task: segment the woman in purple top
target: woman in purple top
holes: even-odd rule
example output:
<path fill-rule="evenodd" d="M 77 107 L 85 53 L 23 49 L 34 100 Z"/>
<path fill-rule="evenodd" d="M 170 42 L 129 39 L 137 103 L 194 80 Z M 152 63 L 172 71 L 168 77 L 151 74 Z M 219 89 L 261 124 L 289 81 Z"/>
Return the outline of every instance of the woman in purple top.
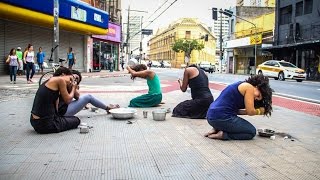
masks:
<path fill-rule="evenodd" d="M 204 136 L 214 139 L 229 140 L 231 139 L 236 140 L 248 140 L 253 138 L 256 134 L 256 129 L 251 123 L 240 117 L 237 115 L 247 115 L 251 116 L 256 115 L 263 115 L 270 116 L 272 109 L 272 90 L 269 85 L 269 78 L 262 75 L 256 75 L 250 77 L 245 81 L 235 83 L 228 86 L 224 89 L 216 100 L 210 106 L 207 115 L 207 122 L 214 128 Z"/>
<path fill-rule="evenodd" d="M 10 77 L 10 81 L 11 85 L 12 83 L 16 84 L 16 80 L 17 68 L 20 66 L 18 62 L 18 57 L 16 56 L 16 52 L 15 48 L 12 48 L 10 51 L 10 53 L 7 58 L 6 61 L 8 65 L 9 63 Z"/>

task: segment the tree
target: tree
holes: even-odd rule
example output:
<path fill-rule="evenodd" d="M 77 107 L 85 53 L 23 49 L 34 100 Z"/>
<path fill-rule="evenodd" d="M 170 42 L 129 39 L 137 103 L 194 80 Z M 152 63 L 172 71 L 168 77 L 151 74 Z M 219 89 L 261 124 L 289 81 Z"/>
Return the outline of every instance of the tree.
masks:
<path fill-rule="evenodd" d="M 202 43 L 200 43 L 196 40 L 179 39 L 173 44 L 172 49 L 173 51 L 181 53 L 182 52 L 186 53 L 185 54 L 186 62 L 188 66 L 189 61 L 191 57 L 191 54 L 193 50 L 202 50 L 204 48 L 204 44 Z"/>

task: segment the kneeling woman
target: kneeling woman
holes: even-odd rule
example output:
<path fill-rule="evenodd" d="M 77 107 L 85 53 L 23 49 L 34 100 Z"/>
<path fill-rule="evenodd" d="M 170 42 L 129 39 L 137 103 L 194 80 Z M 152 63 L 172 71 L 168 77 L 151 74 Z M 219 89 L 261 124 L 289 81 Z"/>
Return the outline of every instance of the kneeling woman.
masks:
<path fill-rule="evenodd" d="M 135 98 L 130 101 L 129 107 L 152 107 L 156 106 L 161 103 L 162 99 L 162 95 L 159 78 L 155 72 L 150 70 L 147 70 L 147 67 L 143 64 L 139 64 L 132 67 L 127 66 L 127 69 L 131 75 L 131 78 L 134 79 L 137 77 L 139 77 L 147 80 L 147 84 L 149 88 L 148 94 L 145 94 L 141 96 L 139 96 Z"/>
<path fill-rule="evenodd" d="M 249 78 L 243 82 L 239 82 L 232 84 L 228 86 L 223 90 L 219 96 L 210 106 L 207 116 L 207 120 L 209 124 L 214 128 L 204 136 L 214 139 L 231 140 L 229 139 L 238 140 L 249 140 L 253 138 L 256 134 L 256 129 L 251 123 L 240 117 L 237 115 L 247 115 L 251 116 L 256 115 L 263 115 L 270 116 L 272 109 L 272 90 L 269 85 L 269 78 L 262 75 L 256 75 Z"/>
<path fill-rule="evenodd" d="M 185 69 L 184 74 L 184 76 L 182 82 L 179 78 L 178 82 L 180 86 L 181 91 L 184 92 L 187 90 L 188 85 L 190 86 L 191 92 L 192 100 L 187 100 L 180 103 L 176 106 L 173 110 L 172 116 L 175 117 L 190 118 L 195 119 L 205 119 L 207 112 L 208 109 L 210 105 L 213 101 L 213 97 L 209 88 L 209 83 L 208 78 L 204 71 L 200 69 L 196 66 L 194 65 L 190 65 L 189 67 Z"/>

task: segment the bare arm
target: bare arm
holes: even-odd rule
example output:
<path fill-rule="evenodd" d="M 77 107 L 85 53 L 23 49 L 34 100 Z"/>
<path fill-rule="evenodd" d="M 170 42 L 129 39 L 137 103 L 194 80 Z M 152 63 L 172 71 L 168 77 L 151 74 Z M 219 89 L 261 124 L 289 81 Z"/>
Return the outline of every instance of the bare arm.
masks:
<path fill-rule="evenodd" d="M 75 85 L 72 86 L 72 89 L 70 93 L 69 93 L 67 89 L 67 85 L 65 81 L 62 79 L 58 79 L 58 88 L 61 95 L 65 103 L 68 104 L 71 102 L 74 97 L 74 96 L 76 89 L 77 86 Z"/>
<path fill-rule="evenodd" d="M 246 84 L 244 88 L 245 88 L 244 100 L 245 106 L 246 115 L 247 115 L 251 116 L 256 115 L 256 111 L 254 107 L 254 87 L 252 85 L 248 84 Z"/>
<path fill-rule="evenodd" d="M 26 59 L 27 51 L 25 51 L 23 57 L 24 64 L 26 64 Z"/>
<path fill-rule="evenodd" d="M 132 76 L 135 77 L 145 78 L 150 77 L 150 76 L 152 73 L 152 71 L 146 70 L 137 72 L 133 70 L 128 66 L 127 65 L 127 69 Z"/>
<path fill-rule="evenodd" d="M 184 76 L 182 81 L 181 83 L 181 79 L 178 80 L 180 87 L 181 91 L 184 92 L 187 90 L 189 78 L 189 70 L 186 68 L 184 72 Z"/>
<path fill-rule="evenodd" d="M 6 60 L 6 63 L 9 63 L 10 61 L 10 56 L 9 54 Z"/>

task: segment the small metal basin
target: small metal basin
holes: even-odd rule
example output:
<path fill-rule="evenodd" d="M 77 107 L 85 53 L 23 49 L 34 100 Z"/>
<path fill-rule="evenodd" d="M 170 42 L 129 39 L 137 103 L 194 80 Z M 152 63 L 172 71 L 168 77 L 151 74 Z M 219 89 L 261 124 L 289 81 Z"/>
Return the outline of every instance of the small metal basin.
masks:
<path fill-rule="evenodd" d="M 118 119 L 130 119 L 134 117 L 134 116 L 137 112 L 137 110 L 132 108 L 115 108 L 117 109 L 113 109 L 109 111 L 112 114 L 113 118 Z"/>
<path fill-rule="evenodd" d="M 275 131 L 270 129 L 258 129 L 258 132 L 259 136 L 266 137 L 270 137 L 274 135 L 275 133 Z"/>
<path fill-rule="evenodd" d="M 164 121 L 166 117 L 166 112 L 167 114 L 166 110 L 154 110 L 153 112 L 152 110 L 153 120 L 158 121 Z"/>

